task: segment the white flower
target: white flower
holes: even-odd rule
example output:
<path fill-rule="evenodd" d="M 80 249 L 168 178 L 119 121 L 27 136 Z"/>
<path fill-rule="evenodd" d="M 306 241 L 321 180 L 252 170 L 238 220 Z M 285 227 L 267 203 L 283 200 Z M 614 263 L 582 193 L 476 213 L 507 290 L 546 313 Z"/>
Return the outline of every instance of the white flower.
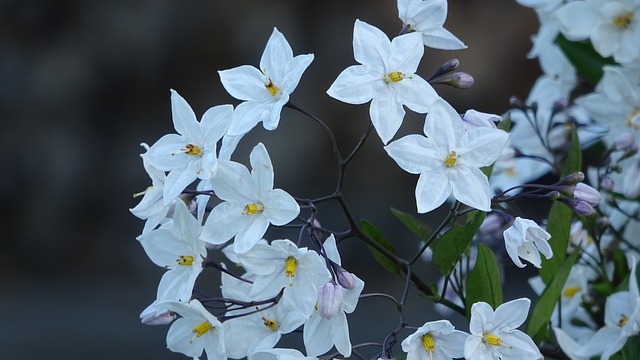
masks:
<path fill-rule="evenodd" d="M 548 241 L 552 236 L 539 226 L 532 220 L 516 217 L 514 223 L 507 229 L 503 232 L 505 245 L 508 254 L 516 266 L 521 268 L 525 267 L 520 258 L 525 259 L 537 268 L 541 268 L 541 261 L 540 252 L 548 259 L 552 257 L 553 253 Z"/>
<path fill-rule="evenodd" d="M 485 302 L 473 303 L 471 310 L 471 318 L 469 327 L 471 335 L 466 339 L 464 347 L 464 356 L 466 360 L 512 359 L 525 360 L 543 359 L 542 355 L 532 339 L 528 335 L 516 329 L 526 321 L 531 301 L 526 298 L 520 298 L 503 304 L 494 310 Z"/>
<path fill-rule="evenodd" d="M 487 177 L 481 172 L 480 168 L 491 164 L 497 159 L 506 143 L 509 135 L 504 131 L 487 127 L 478 127 L 465 132 L 463 122 L 458 113 L 445 100 L 439 99 L 434 102 L 425 122 L 424 129 L 426 137 L 419 135 L 409 135 L 386 146 L 385 149 L 401 168 L 410 173 L 420 174 L 415 194 L 419 213 L 429 212 L 441 205 L 452 193 L 455 198 L 466 205 L 484 211 L 490 211 L 491 199 Z"/>
<path fill-rule="evenodd" d="M 190 357 L 199 358 L 205 350 L 209 359 L 226 359 L 224 343 L 223 328 L 222 324 L 211 314 L 210 314 L 198 300 L 194 299 L 187 303 L 175 302 L 165 302 L 158 305 L 162 310 L 167 310 L 178 314 L 182 317 L 174 321 L 167 334 L 167 346 L 171 351 L 178 352 Z"/>
<path fill-rule="evenodd" d="M 405 113 L 403 105 L 418 113 L 428 113 L 431 104 L 438 96 L 429 83 L 415 74 L 424 52 L 421 36 L 416 33 L 396 37 L 391 42 L 381 30 L 364 22 L 355 20 L 353 44 L 355 60 L 362 65 L 353 65 L 342 71 L 327 92 L 331 97 L 350 104 L 361 104 L 371 101 L 370 112 L 371 122 L 385 145 L 394 136 L 400 127 Z"/>
<path fill-rule="evenodd" d="M 426 323 L 422 326 L 414 333 L 405 339 L 402 343 L 402 350 L 407 353 L 407 360 L 450 360 L 453 358 L 460 358 L 464 356 L 464 344 L 469 334 L 454 329 L 454 326 L 447 320 L 440 320 Z"/>
<path fill-rule="evenodd" d="M 245 166 L 231 161 L 219 161 L 218 171 L 215 177 L 210 180 L 216 194 L 223 202 L 215 207 L 211 212 L 204 226 L 202 238 L 206 242 L 217 245 L 222 244 L 235 236 L 234 245 L 234 251 L 238 253 L 246 252 L 261 239 L 270 224 L 279 225 L 287 224 L 299 214 L 299 207 L 295 200 L 287 193 L 280 189 L 273 189 L 274 179 L 273 167 L 266 149 L 261 142 L 252 151 L 250 157 L 252 170 L 250 174 Z"/>
<path fill-rule="evenodd" d="M 274 240 L 270 245 L 259 243 L 254 246 L 246 253 L 238 254 L 238 258 L 243 267 L 254 276 L 250 297 L 254 299 L 259 298 L 266 299 L 276 295 L 284 288 L 284 293 L 280 305 L 284 304 L 305 317 L 309 317 L 312 313 L 318 297 L 317 286 L 322 285 L 329 281 L 331 277 L 323 259 L 314 251 L 310 251 L 305 248 L 299 248 L 289 240 Z"/>
<path fill-rule="evenodd" d="M 145 156 L 150 164 L 161 171 L 170 171 L 164 183 L 163 196 L 163 201 L 166 206 L 170 203 L 190 184 L 198 178 L 203 179 L 208 179 L 214 174 L 217 161 L 217 143 L 227 131 L 233 115 L 233 107 L 229 105 L 221 105 L 208 109 L 203 116 L 201 122 L 197 121 L 195 114 L 187 102 L 175 91 L 171 89 L 172 114 L 175 129 L 179 134 L 169 134 L 164 136 L 151 146 Z"/>
<path fill-rule="evenodd" d="M 223 86 L 232 97 L 245 101 L 237 106 L 234 120 L 228 132 L 232 136 L 245 134 L 262 121 L 265 129 L 274 130 L 279 124 L 281 109 L 289 100 L 291 94 L 297 86 L 303 74 L 314 58 L 313 54 L 298 55 L 294 57 L 292 49 L 282 33 L 275 28 L 268 41 L 260 61 L 260 69 L 246 65 L 218 72 Z"/>
<path fill-rule="evenodd" d="M 157 300 L 156 300 L 141 312 L 139 316 L 142 323 L 146 325 L 165 325 L 171 323 L 176 318 L 176 314 L 168 310 L 158 311 L 157 304 Z"/>
<path fill-rule="evenodd" d="M 433 48 L 449 50 L 454 50 L 467 48 L 465 44 L 443 27 L 447 14 L 447 0 L 398 0 L 397 5 L 400 18 L 409 32 L 415 31 L 421 34 L 424 45 Z"/>
<path fill-rule="evenodd" d="M 308 355 L 317 356 L 324 354 L 334 346 L 345 357 L 350 357 L 352 350 L 346 313 L 352 313 L 355 309 L 360 295 L 364 287 L 364 282 L 355 275 L 351 274 L 354 285 L 350 289 L 344 288 L 339 284 L 329 282 L 319 287 L 319 296 L 317 304 L 318 309 L 305 323 L 303 337 L 306 350 Z M 322 244 L 328 259 L 341 266 L 341 261 L 334 238 L 333 234 Z"/>
<path fill-rule="evenodd" d="M 164 220 L 177 198 L 172 201 L 168 205 L 164 204 L 163 198 L 164 186 L 166 179 L 166 175 L 164 171 L 159 170 L 154 167 L 146 160 L 146 156 L 142 153 L 143 165 L 153 184 L 142 192 L 134 195 L 134 197 L 143 196 L 142 200 L 133 208 L 129 209 L 132 214 L 141 219 L 146 220 L 142 234 L 145 234 L 154 229 Z"/>
<path fill-rule="evenodd" d="M 191 298 L 193 287 L 196 279 L 202 270 L 202 260 L 208 254 L 204 243 L 199 239 L 201 228 L 200 224 L 187 209 L 183 201 L 176 201 L 173 221 L 166 224 L 162 227 L 140 236 L 138 238 L 148 256 L 155 264 L 168 270 L 163 276 L 158 287 L 157 296 L 158 301 L 168 300 L 187 301 Z"/>
<path fill-rule="evenodd" d="M 629 63 L 640 57 L 640 23 L 639 19 L 640 11 L 640 0 L 621 0 L 615 1 L 587 0 L 585 1 L 574 1 L 560 7 L 556 12 L 557 17 L 561 25 L 561 31 L 570 40 L 581 40 L 589 38 L 597 52 L 604 57 L 613 56 L 617 63 Z"/>

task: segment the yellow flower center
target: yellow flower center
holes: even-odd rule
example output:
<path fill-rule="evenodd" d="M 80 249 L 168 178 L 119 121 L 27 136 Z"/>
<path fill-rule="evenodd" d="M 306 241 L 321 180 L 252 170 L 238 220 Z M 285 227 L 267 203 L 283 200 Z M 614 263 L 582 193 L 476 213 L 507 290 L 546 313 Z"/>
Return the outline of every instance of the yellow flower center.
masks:
<path fill-rule="evenodd" d="M 398 71 L 388 73 L 383 80 L 387 83 L 396 83 L 406 78 L 412 79 L 403 73 Z"/>
<path fill-rule="evenodd" d="M 286 258 L 285 267 L 285 276 L 290 278 L 289 284 L 291 287 L 292 283 L 292 278 L 295 277 L 296 273 L 297 264 L 297 260 L 294 256 L 290 256 Z"/>
<path fill-rule="evenodd" d="M 456 163 L 457 159 L 461 156 L 454 151 L 451 151 L 449 155 L 448 154 L 444 162 L 446 167 L 453 167 Z"/>
<path fill-rule="evenodd" d="M 273 331 L 277 331 L 279 328 L 279 324 L 275 321 L 264 317 L 260 318 L 263 320 L 263 324 L 271 330 Z"/>
<path fill-rule="evenodd" d="M 186 255 L 182 255 L 175 261 L 179 264 L 177 265 L 187 266 L 191 266 L 195 260 L 196 259 L 192 256 Z"/>
<path fill-rule="evenodd" d="M 193 334 L 195 335 L 191 338 L 190 343 L 193 343 L 194 340 L 197 336 L 198 338 L 202 336 L 206 333 L 213 328 L 213 326 L 210 322 L 206 321 L 204 321 L 192 329 Z"/>
<path fill-rule="evenodd" d="M 625 315 L 623 314 L 617 324 L 620 327 L 624 327 L 628 321 L 630 319 Z"/>
<path fill-rule="evenodd" d="M 619 28 L 624 29 L 628 27 L 631 23 L 632 22 L 634 17 L 634 13 L 630 11 L 614 18 L 613 21 L 614 25 L 615 25 Z"/>
<path fill-rule="evenodd" d="M 431 353 L 435 352 L 435 344 L 434 339 L 431 333 L 427 333 L 423 335 L 422 334 L 421 341 L 423 346 L 426 352 Z"/>
<path fill-rule="evenodd" d="M 262 204 L 251 203 L 246 205 L 245 206 L 242 213 L 244 215 L 253 215 L 264 210 L 264 208 Z"/>
<path fill-rule="evenodd" d="M 172 152 L 172 156 L 174 156 L 178 153 L 184 153 L 188 155 L 195 156 L 199 155 L 202 151 L 202 149 L 196 145 L 192 144 L 187 144 L 185 148 L 179 150 L 181 151 L 173 153 Z"/>
<path fill-rule="evenodd" d="M 635 109 L 626 120 L 625 125 L 633 130 L 637 130 L 640 129 L 640 126 L 637 124 L 640 120 L 640 109 Z"/>
<path fill-rule="evenodd" d="M 570 298 L 571 298 L 577 294 L 581 289 L 580 287 L 575 286 L 573 287 L 569 287 L 564 290 L 563 295 L 564 296 Z"/>
<path fill-rule="evenodd" d="M 498 347 L 499 346 L 505 346 L 510 349 L 512 348 L 512 347 L 506 344 L 504 344 L 502 339 L 496 335 L 494 334 L 488 333 L 490 334 L 484 334 L 482 341 L 487 344 Z"/>

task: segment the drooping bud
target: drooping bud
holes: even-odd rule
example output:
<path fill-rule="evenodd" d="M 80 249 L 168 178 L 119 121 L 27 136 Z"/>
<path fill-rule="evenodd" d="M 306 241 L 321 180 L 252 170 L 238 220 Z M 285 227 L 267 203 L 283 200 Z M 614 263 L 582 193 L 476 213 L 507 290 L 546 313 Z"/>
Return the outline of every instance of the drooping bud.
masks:
<path fill-rule="evenodd" d="M 340 267 L 336 270 L 337 278 L 338 283 L 344 288 L 347 289 L 352 289 L 355 285 L 355 280 L 353 274 Z"/>
<path fill-rule="evenodd" d="M 318 287 L 318 310 L 321 316 L 326 319 L 330 319 L 337 314 L 340 309 L 343 297 L 343 290 L 342 286 L 334 284 L 332 281 L 326 284 Z"/>
<path fill-rule="evenodd" d="M 455 88 L 462 89 L 467 89 L 474 85 L 474 79 L 470 74 L 462 72 L 455 72 L 455 73 L 443 75 L 434 79 L 430 80 L 430 84 L 442 84 L 451 86 Z"/>
<path fill-rule="evenodd" d="M 595 210 L 592 205 L 587 202 L 582 200 L 578 200 L 571 198 L 560 197 L 562 198 L 556 199 L 559 201 L 570 207 L 577 215 L 588 216 L 594 214 Z"/>
<path fill-rule="evenodd" d="M 581 183 L 576 184 L 573 194 L 573 198 L 577 200 L 587 201 L 586 202 L 593 206 L 597 206 L 601 200 L 601 194 L 597 190 L 590 186 L 581 182 Z"/>
<path fill-rule="evenodd" d="M 451 72 L 456 69 L 459 65 L 459 60 L 455 59 L 450 59 L 440 66 L 427 80 L 427 81 L 432 82 L 430 81 L 440 76 Z"/>
<path fill-rule="evenodd" d="M 504 219 L 500 216 L 494 213 L 490 213 L 492 214 L 487 215 L 484 221 L 478 230 L 480 234 L 489 235 L 498 234 L 502 229 L 505 225 Z"/>
<path fill-rule="evenodd" d="M 154 302 L 141 312 L 140 317 L 141 322 L 146 325 L 165 325 L 171 323 L 176 317 L 175 313 L 167 310 L 159 313 L 155 302 Z"/>
<path fill-rule="evenodd" d="M 563 178 L 558 181 L 555 185 L 575 185 L 581 182 L 585 179 L 585 177 L 584 173 L 580 172 L 574 172 Z"/>

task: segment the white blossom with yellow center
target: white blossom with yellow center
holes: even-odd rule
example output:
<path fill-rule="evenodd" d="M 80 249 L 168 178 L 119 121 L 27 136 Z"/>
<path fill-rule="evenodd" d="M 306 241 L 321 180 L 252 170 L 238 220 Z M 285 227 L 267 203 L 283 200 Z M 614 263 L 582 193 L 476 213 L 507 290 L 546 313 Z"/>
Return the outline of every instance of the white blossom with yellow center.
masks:
<path fill-rule="evenodd" d="M 228 133 L 232 135 L 243 135 L 249 131 L 261 121 L 265 129 L 274 130 L 279 124 L 281 109 L 289 100 L 291 94 L 297 86 L 303 74 L 314 58 L 313 54 L 298 55 L 294 57 L 292 48 L 282 34 L 275 27 L 261 57 L 259 69 L 248 65 L 241 66 L 227 70 L 219 71 L 219 75 L 223 86 L 230 95 L 244 102 L 236 107 L 236 115 Z"/>
<path fill-rule="evenodd" d="M 464 355 L 464 344 L 469 334 L 455 329 L 453 325 L 447 320 L 439 320 L 435 321 L 427 322 L 402 342 L 402 350 L 407 353 L 407 360 L 449 360 L 453 358 L 462 358 Z"/>
<path fill-rule="evenodd" d="M 517 328 L 526 321 L 531 302 L 528 298 L 521 298 L 504 303 L 497 307 L 494 311 L 489 304 L 483 302 L 473 303 L 471 310 L 471 316 L 469 328 L 471 334 L 466 340 L 464 346 L 464 359 L 469 360 L 504 359 L 537 360 L 544 359 L 536 345 L 530 337 Z"/>
<path fill-rule="evenodd" d="M 244 165 L 230 161 L 219 160 L 217 175 L 210 181 L 218 198 L 223 201 L 212 210 L 203 228 L 202 239 L 207 242 L 216 245 L 223 244 L 234 237 L 233 248 L 236 253 L 246 252 L 260 240 L 271 224 L 279 226 L 289 223 L 298 215 L 300 210 L 298 204 L 289 194 L 282 190 L 273 188 L 274 180 L 273 167 L 266 148 L 261 142 L 253 150 L 250 155 L 251 173 Z"/>
<path fill-rule="evenodd" d="M 496 128 L 478 127 L 466 130 L 459 113 L 440 97 L 433 104 L 424 124 L 424 133 L 427 137 L 415 134 L 406 136 L 387 145 L 385 149 L 401 168 L 410 173 L 420 174 L 415 193 L 419 213 L 429 212 L 440 206 L 451 195 L 464 204 L 483 211 L 491 210 L 489 184 L 486 176 L 479 169 L 492 164 L 499 156 L 508 139 L 509 134 Z"/>

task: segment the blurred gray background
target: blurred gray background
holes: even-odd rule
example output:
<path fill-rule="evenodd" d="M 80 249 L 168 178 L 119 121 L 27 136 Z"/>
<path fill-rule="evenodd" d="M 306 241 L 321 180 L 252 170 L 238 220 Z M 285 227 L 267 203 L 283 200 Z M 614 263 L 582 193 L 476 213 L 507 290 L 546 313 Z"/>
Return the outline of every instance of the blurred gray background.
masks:
<path fill-rule="evenodd" d="M 364 20 L 392 36 L 401 29 L 394 0 L 348 1 L 281 0 L 191 1 L 112 0 L 10 1 L 0 1 L 0 171 L 0 199 L 5 210 L 0 222 L 0 359 L 148 359 L 179 359 L 185 357 L 165 350 L 166 327 L 141 326 L 137 314 L 152 301 L 163 270 L 153 265 L 135 239 L 144 224 L 127 211 L 138 202 L 131 195 L 151 185 L 139 157 L 141 142 L 153 143 L 164 134 L 174 132 L 171 120 L 169 89 L 177 89 L 200 117 L 210 106 L 237 102 L 223 90 L 216 71 L 246 64 L 256 66 L 274 26 L 286 36 L 296 54 L 315 53 L 315 58 L 291 100 L 321 118 L 335 131 L 343 155 L 351 149 L 367 126 L 369 105 L 353 106 L 332 100 L 324 92 L 343 69 L 354 63 L 351 44 L 354 19 Z M 534 12 L 507 0 L 451 0 L 446 27 L 470 47 L 461 51 L 427 50 L 418 73 L 427 78 L 445 59 L 459 58 L 462 70 L 474 75 L 477 84 L 469 90 L 435 89 L 461 112 L 470 108 L 493 113 L 505 112 L 510 95 L 526 96 L 539 71 L 537 61 L 524 58 L 538 25 Z M 276 169 L 276 185 L 301 198 L 328 195 L 335 186 L 336 168 L 325 133 L 314 122 L 286 108 L 277 131 L 269 133 L 257 128 L 240 145 L 234 159 L 247 164 L 249 152 L 259 140 L 266 144 Z M 384 152 L 380 140 L 374 133 L 346 173 L 345 194 L 357 219 L 368 218 L 396 243 L 400 254 L 409 258 L 417 247 L 415 240 L 388 211 L 390 206 L 415 214 L 413 193 L 417 177 L 402 172 Z M 352 316 L 352 342 L 379 341 L 398 323 L 392 304 L 382 300 L 365 300 Z M 364 292 L 387 291 L 399 298 L 401 281 L 380 271 L 364 245 L 354 240 L 342 243 L 343 265 L 368 282 Z M 441 318 L 412 291 L 412 325 Z M 336 206 L 328 205 L 319 212 L 324 226 L 345 230 Z M 423 116 L 409 114 L 399 135 L 421 131 Z M 432 268 L 423 265 L 421 274 L 429 283 L 438 279 Z M 441 212 L 419 218 L 437 222 Z M 215 282 L 217 275 L 209 273 L 203 280 Z"/>

